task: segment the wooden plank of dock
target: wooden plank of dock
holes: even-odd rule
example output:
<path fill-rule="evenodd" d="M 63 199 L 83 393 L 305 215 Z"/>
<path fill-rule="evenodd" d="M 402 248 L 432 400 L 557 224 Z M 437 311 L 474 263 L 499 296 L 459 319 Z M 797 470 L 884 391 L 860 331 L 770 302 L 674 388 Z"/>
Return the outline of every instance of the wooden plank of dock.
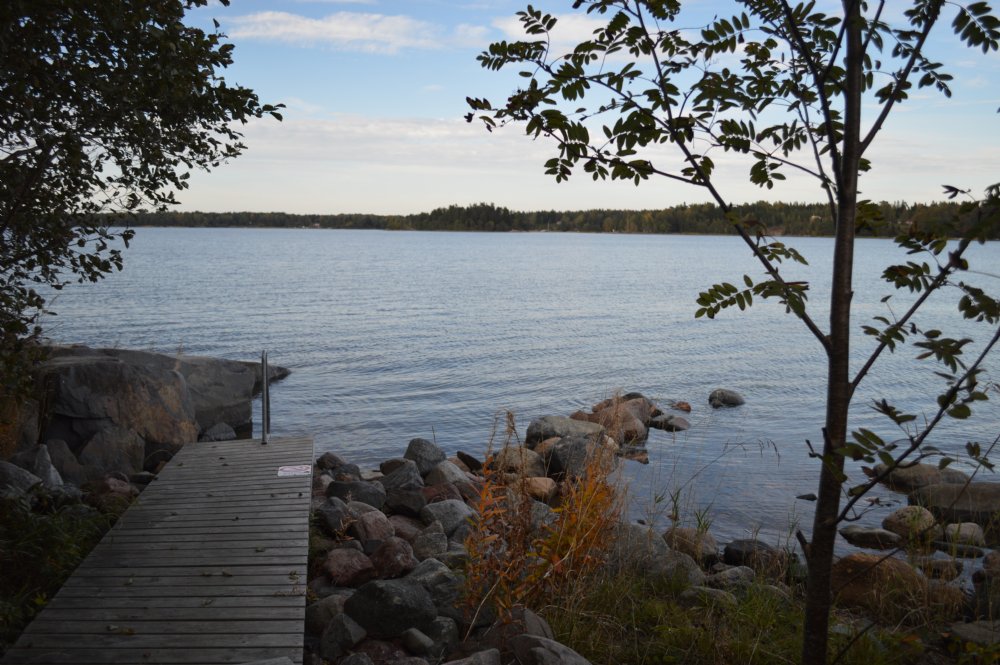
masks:
<path fill-rule="evenodd" d="M 193 443 L 185 445 L 107 534 L 3 658 L 7 664 L 190 664 L 243 663 L 288 657 L 294 664 L 302 661 L 313 445 L 311 438 L 281 438 L 262 446 L 259 440 Z"/>

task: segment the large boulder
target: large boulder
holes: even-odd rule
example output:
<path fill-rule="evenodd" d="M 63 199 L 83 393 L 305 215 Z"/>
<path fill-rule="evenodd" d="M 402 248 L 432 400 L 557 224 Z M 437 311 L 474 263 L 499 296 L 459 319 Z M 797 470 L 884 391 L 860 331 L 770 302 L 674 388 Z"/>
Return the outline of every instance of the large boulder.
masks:
<path fill-rule="evenodd" d="M 968 484 L 940 484 L 924 486 L 909 495 L 909 503 L 927 508 L 942 522 L 951 523 L 974 522 L 985 528 L 987 540 L 991 543 L 1000 542 L 1000 483 L 984 482 L 973 482 Z"/>
<path fill-rule="evenodd" d="M 408 628 L 416 628 L 422 631 L 430 630 L 437 613 L 431 594 L 420 583 L 404 578 L 391 580 L 378 580 L 370 582 L 361 587 L 345 602 L 344 611 L 367 631 L 372 637 L 390 639 L 400 636 Z"/>
<path fill-rule="evenodd" d="M 145 456 L 145 441 L 133 430 L 113 425 L 96 433 L 84 446 L 80 452 L 79 459 L 85 468 L 85 474 L 88 480 L 97 480 L 110 473 L 121 473 L 127 476 L 142 470 Z"/>
<path fill-rule="evenodd" d="M 9 462 L 4 461 L 0 461 L 0 495 L 10 494 L 15 496 L 23 494 L 34 486 L 42 483 L 42 479 L 28 471 Z"/>
<path fill-rule="evenodd" d="M 644 442 L 648 437 L 648 426 L 652 417 L 659 410 L 645 397 L 638 396 L 631 399 L 615 398 L 602 402 L 594 406 L 590 415 L 580 411 L 574 413 L 570 418 L 602 425 L 612 438 L 620 444 L 634 444 Z"/>
<path fill-rule="evenodd" d="M 615 468 L 617 461 L 614 451 L 602 441 L 596 440 L 590 436 L 565 436 L 546 449 L 545 454 L 549 474 L 558 477 L 581 478 L 586 477 L 588 469 L 596 468 L 607 474 Z"/>

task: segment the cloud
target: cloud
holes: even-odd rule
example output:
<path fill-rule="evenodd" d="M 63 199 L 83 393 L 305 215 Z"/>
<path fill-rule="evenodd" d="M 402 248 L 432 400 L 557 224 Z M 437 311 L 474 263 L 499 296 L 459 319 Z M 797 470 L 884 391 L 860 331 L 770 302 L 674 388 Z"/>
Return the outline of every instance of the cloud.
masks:
<path fill-rule="evenodd" d="M 339 50 L 381 54 L 394 54 L 406 49 L 434 50 L 452 45 L 465 46 L 472 42 L 479 44 L 484 41 L 485 29 L 467 25 L 459 25 L 451 33 L 438 25 L 403 15 L 389 15 L 343 11 L 320 18 L 312 18 L 286 12 L 266 11 L 230 19 L 233 26 L 228 32 L 232 38 L 254 39 L 287 43 L 292 45 L 325 46 Z"/>

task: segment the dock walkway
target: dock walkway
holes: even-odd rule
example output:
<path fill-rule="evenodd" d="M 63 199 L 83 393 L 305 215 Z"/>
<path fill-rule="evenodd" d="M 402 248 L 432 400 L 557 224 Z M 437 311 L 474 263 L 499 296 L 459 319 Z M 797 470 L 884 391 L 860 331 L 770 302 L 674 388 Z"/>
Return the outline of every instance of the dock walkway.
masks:
<path fill-rule="evenodd" d="M 185 446 L 137 499 L 6 654 L 3 663 L 64 664 L 243 663 L 288 657 L 294 664 L 302 661 L 313 445 L 311 438 L 278 438 L 262 446 L 259 440 L 191 443 Z"/>

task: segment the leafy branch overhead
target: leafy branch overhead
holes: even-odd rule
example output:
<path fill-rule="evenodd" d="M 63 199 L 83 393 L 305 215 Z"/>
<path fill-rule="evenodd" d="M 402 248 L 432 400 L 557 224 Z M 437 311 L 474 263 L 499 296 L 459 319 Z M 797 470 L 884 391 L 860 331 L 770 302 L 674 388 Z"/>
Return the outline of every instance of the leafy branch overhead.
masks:
<path fill-rule="evenodd" d="M 14 390 L 26 379 L 23 361 L 40 331 L 39 318 L 46 301 L 38 285 L 58 289 L 70 281 L 94 281 L 122 266 L 122 253 L 133 233 L 120 227 L 127 219 L 100 217 L 100 213 L 125 213 L 143 208 L 163 209 L 176 202 L 174 193 L 187 188 L 192 169 L 210 170 L 239 155 L 245 148 L 240 126 L 263 115 L 281 119 L 280 105 L 261 104 L 253 90 L 228 83 L 221 73 L 232 63 L 233 47 L 217 29 L 208 32 L 185 23 L 185 12 L 208 4 L 208 0 L 173 0 L 151 4 L 137 0 L 56 0 L 52 2 L 8 0 L 0 8 L 0 310 L 0 343 L 5 361 L 0 370 L 0 391 Z"/>
<path fill-rule="evenodd" d="M 885 229 L 882 207 L 859 197 L 863 175 L 875 167 L 868 153 L 896 107 L 924 88 L 950 98 L 953 78 L 927 48 L 928 38 L 952 16 L 951 32 L 966 46 L 987 53 L 1000 49 L 1000 22 L 987 2 L 947 3 L 942 0 L 913 0 L 903 4 L 846 0 L 828 14 L 814 2 L 793 3 L 788 0 L 741 0 L 728 12 L 719 5 L 673 0 L 576 0 L 572 6 L 597 20 L 591 37 L 564 50 L 560 45 L 560 18 L 530 6 L 518 14 L 525 39 L 493 43 L 477 59 L 488 71 L 514 67 L 525 81 L 501 104 L 470 96 L 468 121 L 480 120 L 489 131 L 519 123 L 529 137 L 550 139 L 555 151 L 543 168 L 561 182 L 580 169 L 596 180 L 627 180 L 638 184 L 657 177 L 703 189 L 764 269 L 764 279 L 743 275 L 741 284 L 721 280 L 698 295 L 696 317 L 714 318 L 727 308 L 745 309 L 761 299 L 776 299 L 807 326 L 827 362 L 825 417 L 818 492 L 811 542 L 801 535 L 809 570 L 802 662 L 826 663 L 830 602 L 830 574 L 838 526 L 879 477 L 848 488 L 846 460 L 885 463 L 887 471 L 932 451 L 928 438 L 943 418 L 964 419 L 990 392 L 982 384 L 985 361 L 1000 337 L 999 301 L 975 281 L 966 254 L 972 243 L 983 242 L 1000 223 L 1000 184 L 987 188 L 984 198 L 965 202 L 951 227 L 922 228 L 916 219 L 897 228 L 896 244 L 908 258 L 885 268 L 883 278 L 892 289 L 905 292 L 908 301 L 899 312 L 886 296 L 883 313 L 862 328 L 874 345 L 858 370 L 851 348 L 854 246 L 857 233 Z M 764 189 L 776 188 L 792 173 L 814 179 L 833 232 L 829 310 L 814 318 L 808 282 L 786 277 L 787 262 L 806 264 L 804 256 L 768 235 L 768 221 L 737 216 L 724 190 L 731 177 L 719 175 L 721 163 L 741 163 L 748 181 Z M 849 409 L 856 390 L 886 349 L 891 352 L 910 341 L 919 358 L 937 361 L 945 387 L 922 421 L 881 399 L 874 408 L 907 437 L 898 443 L 870 429 L 849 429 Z M 931 294 L 954 288 L 960 317 L 988 326 L 987 341 L 972 354 L 972 339 L 916 324 L 915 316 Z M 967 450 L 974 464 L 990 464 L 981 446 Z M 950 185 L 944 191 L 951 199 L 968 193 Z"/>

